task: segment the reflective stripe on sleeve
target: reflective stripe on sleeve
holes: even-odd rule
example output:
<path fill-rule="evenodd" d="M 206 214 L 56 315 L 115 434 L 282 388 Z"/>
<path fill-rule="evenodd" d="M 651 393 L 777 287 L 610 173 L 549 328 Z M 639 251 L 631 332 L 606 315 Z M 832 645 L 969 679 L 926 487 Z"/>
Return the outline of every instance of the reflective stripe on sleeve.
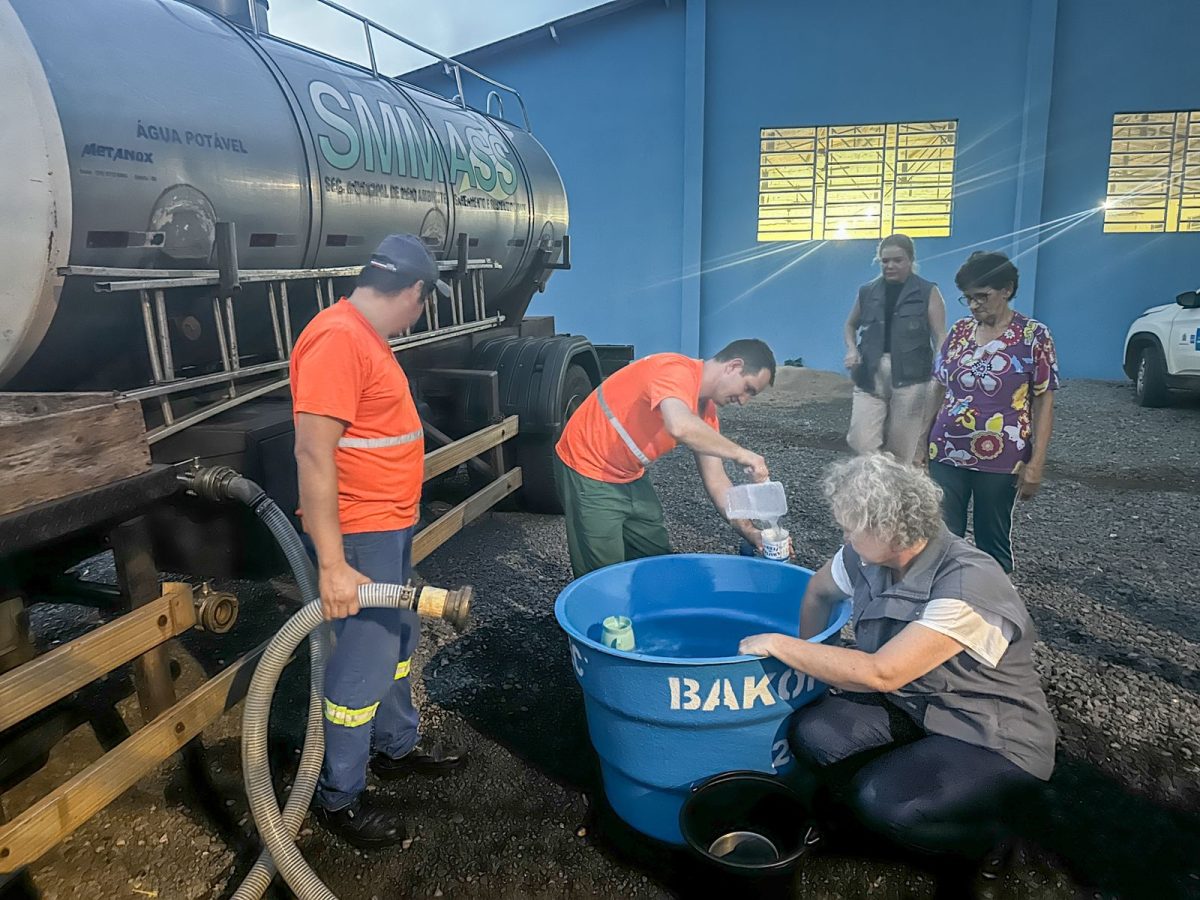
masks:
<path fill-rule="evenodd" d="M 398 680 L 406 677 L 410 674 L 411 659 L 407 659 L 398 663 L 395 671 L 394 680 Z"/>

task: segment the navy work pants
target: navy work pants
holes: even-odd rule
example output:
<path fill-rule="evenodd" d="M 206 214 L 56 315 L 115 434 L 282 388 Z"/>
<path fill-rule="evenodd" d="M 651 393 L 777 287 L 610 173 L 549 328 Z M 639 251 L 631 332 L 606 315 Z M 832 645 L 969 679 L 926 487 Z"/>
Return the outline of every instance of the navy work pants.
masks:
<path fill-rule="evenodd" d="M 855 820 L 891 842 L 921 852 L 979 860 L 1008 834 L 1013 823 L 1035 799 L 1040 781 L 996 752 L 946 736 L 927 734 L 906 715 L 877 694 L 832 694 L 795 713 L 788 729 L 791 747 L 821 815 L 822 802 L 831 801 L 835 809 L 826 812 L 836 823 L 839 812 L 848 810 Z"/>
<path fill-rule="evenodd" d="M 418 742 L 418 714 L 411 697 L 410 658 L 419 641 L 420 623 L 415 611 L 375 608 L 332 622 L 334 645 L 326 667 L 324 709 L 325 756 L 316 796 L 317 804 L 332 811 L 349 805 L 365 788 L 367 766 L 372 748 L 396 759 L 409 752 Z M 411 573 L 412 527 L 404 530 L 350 534 L 343 536 L 345 558 L 350 566 L 375 582 L 405 584 Z"/>
<path fill-rule="evenodd" d="M 983 472 L 943 463 L 933 462 L 929 465 L 930 477 L 943 489 L 943 517 L 948 530 L 961 537 L 965 536 L 969 504 L 973 501 L 973 529 L 976 547 L 994 558 L 1007 573 L 1011 573 L 1014 565 L 1011 537 L 1012 518 L 1017 489 L 1017 476 L 1003 473 Z"/>

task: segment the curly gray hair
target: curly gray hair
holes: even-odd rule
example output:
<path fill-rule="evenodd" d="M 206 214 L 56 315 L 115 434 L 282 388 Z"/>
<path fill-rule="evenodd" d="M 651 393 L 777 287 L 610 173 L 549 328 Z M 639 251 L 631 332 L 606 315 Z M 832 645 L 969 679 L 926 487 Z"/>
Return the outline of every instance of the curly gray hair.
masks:
<path fill-rule="evenodd" d="M 848 533 L 866 532 L 898 549 L 905 549 L 936 536 L 942 527 L 941 503 L 942 491 L 924 471 L 902 463 L 887 453 L 872 453 L 834 464 L 824 478 L 824 492 L 836 521 Z"/>

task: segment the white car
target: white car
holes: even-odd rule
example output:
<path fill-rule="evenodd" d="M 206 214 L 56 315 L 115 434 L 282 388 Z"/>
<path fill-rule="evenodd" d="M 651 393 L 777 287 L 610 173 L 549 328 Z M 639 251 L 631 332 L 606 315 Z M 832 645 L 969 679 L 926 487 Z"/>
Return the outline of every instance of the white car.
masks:
<path fill-rule="evenodd" d="M 1193 290 L 1178 294 L 1175 303 L 1149 308 L 1132 323 L 1125 340 L 1123 370 L 1134 382 L 1139 405 L 1151 407 L 1163 406 L 1167 403 L 1170 389 L 1200 391 L 1200 292 Z"/>

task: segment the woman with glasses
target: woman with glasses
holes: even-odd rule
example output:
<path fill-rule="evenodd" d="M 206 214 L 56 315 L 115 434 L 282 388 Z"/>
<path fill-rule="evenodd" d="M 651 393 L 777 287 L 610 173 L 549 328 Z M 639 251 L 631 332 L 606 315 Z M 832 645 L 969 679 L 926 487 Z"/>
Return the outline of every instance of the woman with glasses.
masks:
<path fill-rule="evenodd" d="M 1003 253 L 976 251 L 956 273 L 955 281 L 970 314 L 954 323 L 934 362 L 934 376 L 945 388 L 944 398 L 929 435 L 930 475 L 943 489 L 943 515 L 949 530 L 962 537 L 966 530 L 968 507 L 974 501 L 973 524 L 976 545 L 1011 573 L 1013 566 L 1011 527 L 1015 499 L 1030 500 L 1040 487 L 1053 421 L 1053 392 L 1058 386 L 1058 367 L 1053 340 L 1046 326 L 1012 309 L 1010 303 L 1018 288 L 1019 271 Z"/>
<path fill-rule="evenodd" d="M 893 234 L 881 240 L 877 252 L 882 275 L 861 287 L 844 329 L 847 352 L 844 362 L 855 384 L 847 443 L 857 455 L 884 450 L 906 463 L 924 462 L 927 427 L 932 415 L 931 401 L 937 400 L 930 377 L 934 348 L 940 345 L 945 331 L 945 305 L 937 286 L 914 273 L 915 251 L 912 239 L 905 234 Z"/>

